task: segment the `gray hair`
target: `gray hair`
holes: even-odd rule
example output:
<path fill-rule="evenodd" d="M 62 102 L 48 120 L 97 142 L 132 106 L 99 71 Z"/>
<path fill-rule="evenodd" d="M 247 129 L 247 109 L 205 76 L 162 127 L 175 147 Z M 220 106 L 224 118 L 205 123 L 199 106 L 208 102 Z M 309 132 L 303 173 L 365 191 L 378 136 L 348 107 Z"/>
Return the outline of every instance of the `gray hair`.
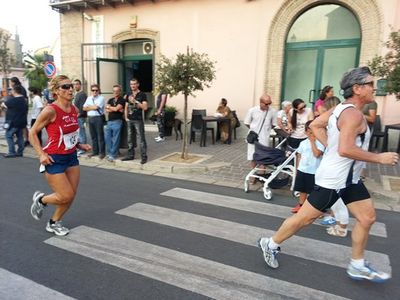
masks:
<path fill-rule="evenodd" d="M 281 103 L 282 109 L 283 109 L 289 106 L 290 105 L 291 105 L 293 104 L 289 101 L 286 100 Z"/>
<path fill-rule="evenodd" d="M 343 96 L 346 100 L 347 99 L 353 96 L 353 86 L 356 84 L 364 84 L 366 79 L 371 73 L 370 69 L 367 67 L 359 67 L 357 68 L 351 69 L 344 74 L 340 83 L 340 86 L 343 92 Z"/>

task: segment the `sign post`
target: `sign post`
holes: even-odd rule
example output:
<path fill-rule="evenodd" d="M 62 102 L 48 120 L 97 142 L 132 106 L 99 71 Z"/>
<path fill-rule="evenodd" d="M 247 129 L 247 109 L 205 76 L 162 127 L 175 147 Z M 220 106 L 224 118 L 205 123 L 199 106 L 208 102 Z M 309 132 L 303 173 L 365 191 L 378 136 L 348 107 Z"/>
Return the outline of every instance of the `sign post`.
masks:
<path fill-rule="evenodd" d="M 46 61 L 44 65 L 44 72 L 45 74 L 48 78 L 52 78 L 56 73 L 56 67 L 54 63 L 55 62 L 47 61 Z"/>

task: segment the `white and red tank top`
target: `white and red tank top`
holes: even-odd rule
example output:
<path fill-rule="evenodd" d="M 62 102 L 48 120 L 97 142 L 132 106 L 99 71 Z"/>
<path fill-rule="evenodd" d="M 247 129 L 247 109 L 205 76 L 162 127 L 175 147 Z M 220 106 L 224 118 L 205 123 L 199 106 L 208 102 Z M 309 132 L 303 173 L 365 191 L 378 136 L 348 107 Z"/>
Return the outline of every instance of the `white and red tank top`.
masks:
<path fill-rule="evenodd" d="M 64 112 L 61 108 L 56 105 L 53 102 L 50 106 L 56 111 L 56 119 L 51 123 L 46 126 L 48 137 L 48 143 L 43 149 L 46 153 L 51 154 L 70 154 L 76 151 L 76 146 L 78 142 L 79 135 L 78 112 L 74 106 L 71 106 L 71 112 L 69 113 Z"/>

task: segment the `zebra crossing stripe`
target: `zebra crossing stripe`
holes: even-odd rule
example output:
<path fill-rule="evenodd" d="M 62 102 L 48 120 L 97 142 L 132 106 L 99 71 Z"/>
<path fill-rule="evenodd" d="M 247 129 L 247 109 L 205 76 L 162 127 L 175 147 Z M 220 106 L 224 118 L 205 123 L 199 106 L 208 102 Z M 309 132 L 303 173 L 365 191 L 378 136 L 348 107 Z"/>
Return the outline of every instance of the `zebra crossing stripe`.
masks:
<path fill-rule="evenodd" d="M 137 203 L 126 208 L 120 210 L 115 213 L 130 217 L 186 230 L 202 234 L 224 239 L 247 245 L 256 246 L 256 242 L 260 236 L 272 236 L 275 232 L 261 228 L 218 219 L 175 210 L 141 203 Z M 288 240 L 282 246 L 284 253 L 294 256 L 330 265 L 346 268 L 349 262 L 351 251 L 350 247 L 298 236 L 294 236 Z M 391 274 L 391 269 L 389 257 L 385 254 L 371 251 L 366 251 L 365 256 L 372 264 L 379 265 L 382 270 Z"/>
<path fill-rule="evenodd" d="M 269 203 L 254 201 L 235 197 L 227 196 L 181 188 L 174 188 L 165 192 L 161 193 L 161 195 L 186 200 L 207 204 L 245 211 L 254 213 L 267 215 L 286 219 L 288 217 L 292 215 L 289 208 L 285 206 Z M 376 222 L 372 227 L 370 231 L 371 235 L 387 238 L 386 227 L 384 223 Z M 355 218 L 350 218 L 350 222 L 348 228 L 351 231 L 355 223 Z M 316 222 L 315 222 L 316 225 L 323 226 Z"/>
<path fill-rule="evenodd" d="M 80 226 L 73 229 L 69 235 L 63 238 L 53 237 L 45 241 L 47 244 L 108 264 L 160 281 L 200 294 L 216 299 L 282 299 L 282 296 L 297 299 L 347 299 L 332 294 L 284 281 L 272 278 L 195 256 L 173 250 L 115 234 L 84 226 Z"/>
<path fill-rule="evenodd" d="M 0 268 L 0 299 L 30 299 L 34 300 L 49 299 L 72 300 L 75 299 L 70 297 L 56 291 L 48 288 L 31 280 L 21 276 L 8 271 L 4 269 Z"/>

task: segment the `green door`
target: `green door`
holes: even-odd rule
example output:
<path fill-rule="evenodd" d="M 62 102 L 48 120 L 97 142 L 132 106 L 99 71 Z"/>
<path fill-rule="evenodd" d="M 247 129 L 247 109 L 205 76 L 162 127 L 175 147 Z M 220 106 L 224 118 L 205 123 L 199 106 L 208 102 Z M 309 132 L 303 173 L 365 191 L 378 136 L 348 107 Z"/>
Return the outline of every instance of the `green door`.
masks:
<path fill-rule="evenodd" d="M 333 5 L 321 5 L 313 8 L 306 12 L 297 19 L 289 32 L 286 45 L 285 58 L 285 65 L 283 74 L 282 99 L 291 101 L 297 98 L 313 103 L 317 99 L 322 88 L 327 85 L 333 86 L 335 95 L 339 96 L 340 87 L 339 82 L 344 72 L 351 68 L 358 66 L 360 46 L 360 29 L 357 21 L 354 16 L 349 10 L 338 5 Z"/>

